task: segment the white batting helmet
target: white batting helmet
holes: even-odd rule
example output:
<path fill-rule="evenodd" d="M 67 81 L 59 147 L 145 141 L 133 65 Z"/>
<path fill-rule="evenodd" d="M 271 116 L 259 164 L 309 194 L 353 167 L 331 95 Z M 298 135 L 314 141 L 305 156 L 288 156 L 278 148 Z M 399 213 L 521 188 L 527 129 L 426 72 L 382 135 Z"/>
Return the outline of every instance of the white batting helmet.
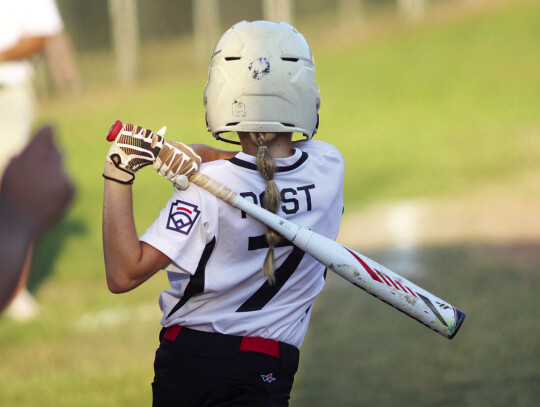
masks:
<path fill-rule="evenodd" d="M 315 78 L 314 62 L 311 50 L 305 38 L 292 26 L 284 22 L 257 21 L 251 22 L 243 21 L 236 24 L 224 34 L 218 42 L 213 52 L 209 69 L 209 77 L 204 92 L 204 102 L 206 109 L 207 128 L 215 138 L 234 143 L 238 143 L 220 136 L 223 132 L 299 132 L 309 139 L 316 133 L 318 125 L 318 112 L 320 105 L 320 94 Z"/>

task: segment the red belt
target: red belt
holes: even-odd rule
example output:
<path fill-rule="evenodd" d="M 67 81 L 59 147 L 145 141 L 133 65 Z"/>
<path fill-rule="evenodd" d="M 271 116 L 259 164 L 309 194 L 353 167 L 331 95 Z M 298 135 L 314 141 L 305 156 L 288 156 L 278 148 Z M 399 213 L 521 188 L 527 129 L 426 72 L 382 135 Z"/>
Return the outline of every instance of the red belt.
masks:
<path fill-rule="evenodd" d="M 279 342 L 274 340 L 257 337 L 241 337 L 239 348 L 240 351 L 246 351 L 262 353 L 280 358 L 280 349 Z M 163 338 L 171 341 L 175 341 L 183 327 L 175 325 L 170 327 L 166 328 Z"/>

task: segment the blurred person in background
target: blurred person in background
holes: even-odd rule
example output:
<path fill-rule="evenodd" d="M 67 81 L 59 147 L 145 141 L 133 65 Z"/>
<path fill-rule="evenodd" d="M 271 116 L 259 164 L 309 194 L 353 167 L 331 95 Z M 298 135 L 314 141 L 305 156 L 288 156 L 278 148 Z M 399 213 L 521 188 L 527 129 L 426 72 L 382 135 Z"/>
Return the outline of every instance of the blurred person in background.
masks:
<path fill-rule="evenodd" d="M 0 186 L 0 312 L 8 305 L 13 297 L 21 287 L 22 283 L 24 265 L 28 258 L 28 253 L 35 237 L 46 228 L 56 222 L 63 216 L 71 201 L 74 193 L 74 187 L 63 167 L 61 155 L 54 142 L 52 129 L 48 126 L 44 126 L 38 131 L 33 139 L 22 152 L 11 160 L 4 173 Z"/>
<path fill-rule="evenodd" d="M 0 153 L 0 175 L 3 173 L 11 158 L 22 150 L 28 141 L 34 118 L 34 94 L 32 81 L 33 73 L 31 58 L 44 51 L 48 39 L 53 37 L 62 31 L 63 25 L 55 0 L 0 0 L 0 142 L 2 146 Z M 19 292 L 21 296 L 19 303 L 23 305 L 20 311 L 14 312 L 13 317 L 26 315 L 30 317 L 37 313 L 37 306 L 25 288 Z M 30 269 L 26 269 L 23 273 L 22 281 L 26 281 Z M 30 264 L 31 250 L 28 255 L 27 264 Z"/>
<path fill-rule="evenodd" d="M 62 21 L 54 0 L 0 0 L 0 122 L 2 150 L 0 156 L 0 169 L 3 171 L 11 156 L 21 151 L 27 142 L 34 117 L 34 96 L 32 86 L 33 71 L 30 59 L 39 53 L 44 51 L 47 40 L 60 33 L 63 28 Z"/>

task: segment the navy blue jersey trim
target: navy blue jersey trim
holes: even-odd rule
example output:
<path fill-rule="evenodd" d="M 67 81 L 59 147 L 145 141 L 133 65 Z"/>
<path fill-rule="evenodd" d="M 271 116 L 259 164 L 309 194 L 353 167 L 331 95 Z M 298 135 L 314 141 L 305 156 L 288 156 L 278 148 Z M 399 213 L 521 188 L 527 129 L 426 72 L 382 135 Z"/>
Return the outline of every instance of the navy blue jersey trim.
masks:
<path fill-rule="evenodd" d="M 205 247 L 202 254 L 195 273 L 191 277 L 189 282 L 181 298 L 178 302 L 172 309 L 167 316 L 168 318 L 182 307 L 188 300 L 204 291 L 205 279 L 205 271 L 207 263 L 216 245 L 216 238 L 214 237 Z"/>
<path fill-rule="evenodd" d="M 293 247 L 292 251 L 281 266 L 275 270 L 275 278 L 276 280 L 274 284 L 270 284 L 268 280 L 249 298 L 235 311 L 237 312 L 248 312 L 260 310 L 268 303 L 272 300 L 274 296 L 278 293 L 295 271 L 299 265 L 305 254 L 306 253 L 297 247 Z"/>
<path fill-rule="evenodd" d="M 307 152 L 302 152 L 301 157 L 294 163 L 288 166 L 278 166 L 275 172 L 286 172 L 291 171 L 297 168 L 303 164 L 308 158 Z M 251 170 L 257 171 L 257 167 L 256 164 L 245 161 L 240 159 L 236 157 L 234 157 L 228 160 L 233 164 Z"/>

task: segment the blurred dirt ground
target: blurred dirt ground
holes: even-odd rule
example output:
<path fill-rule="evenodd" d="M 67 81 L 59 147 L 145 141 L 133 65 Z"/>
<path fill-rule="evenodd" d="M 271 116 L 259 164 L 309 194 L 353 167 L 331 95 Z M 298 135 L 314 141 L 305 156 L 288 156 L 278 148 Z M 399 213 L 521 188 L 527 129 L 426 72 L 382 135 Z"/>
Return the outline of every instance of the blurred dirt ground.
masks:
<path fill-rule="evenodd" d="M 491 243 L 517 243 L 540 242 L 540 170 L 530 171 L 526 178 L 512 179 L 475 189 L 461 195 L 447 198 L 431 199 L 416 199 L 392 203 L 383 203 L 365 208 L 357 212 L 347 213 L 346 207 L 338 239 L 339 243 L 360 250 L 391 246 L 414 246 L 430 244 L 452 244 L 462 242 Z"/>

